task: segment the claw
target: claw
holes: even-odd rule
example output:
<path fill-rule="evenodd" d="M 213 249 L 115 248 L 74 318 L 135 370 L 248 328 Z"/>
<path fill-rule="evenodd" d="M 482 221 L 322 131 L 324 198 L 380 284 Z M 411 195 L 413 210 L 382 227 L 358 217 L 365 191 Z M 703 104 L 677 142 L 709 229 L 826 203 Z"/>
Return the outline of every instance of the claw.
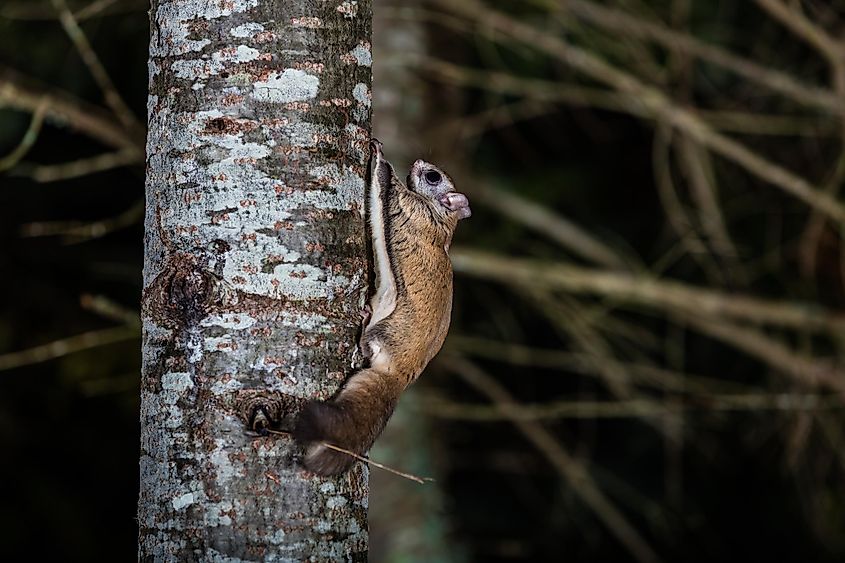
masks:
<path fill-rule="evenodd" d="M 366 333 L 372 317 L 372 307 L 366 303 L 360 312 L 362 320 L 361 325 L 361 333 L 359 341 L 359 350 L 366 361 L 370 360 L 372 356 L 372 351 L 370 347 L 367 343 Z"/>
<path fill-rule="evenodd" d="M 270 418 L 266 410 L 263 406 L 258 406 L 252 414 L 252 419 L 250 424 L 251 430 L 259 435 L 264 436 L 268 435 L 270 427 L 272 426 Z"/>

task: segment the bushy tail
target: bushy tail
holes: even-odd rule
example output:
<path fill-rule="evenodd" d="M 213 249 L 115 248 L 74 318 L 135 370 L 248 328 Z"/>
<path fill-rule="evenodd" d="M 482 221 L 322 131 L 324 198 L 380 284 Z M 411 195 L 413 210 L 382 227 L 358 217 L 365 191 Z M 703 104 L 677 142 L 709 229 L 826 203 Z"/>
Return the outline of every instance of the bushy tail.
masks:
<path fill-rule="evenodd" d="M 355 457 L 325 447 L 322 443 L 328 443 L 364 456 L 382 431 L 393 412 L 405 385 L 402 378 L 368 368 L 355 373 L 334 400 L 327 402 L 312 401 L 305 406 L 298 419 L 294 434 L 295 439 L 306 449 L 304 464 L 308 470 L 323 476 L 335 475 L 345 472 L 356 462 Z"/>

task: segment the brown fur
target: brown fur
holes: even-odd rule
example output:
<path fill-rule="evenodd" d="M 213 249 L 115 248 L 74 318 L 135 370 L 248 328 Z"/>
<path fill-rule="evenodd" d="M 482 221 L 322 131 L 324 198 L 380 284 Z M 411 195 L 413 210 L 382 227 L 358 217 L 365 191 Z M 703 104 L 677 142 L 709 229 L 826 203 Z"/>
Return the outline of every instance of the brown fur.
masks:
<path fill-rule="evenodd" d="M 390 273 L 395 284 L 395 307 L 390 314 L 365 328 L 362 344 L 370 358 L 370 367 L 354 374 L 331 403 L 310 402 L 305 408 L 298 421 L 294 437 L 307 448 L 304 466 L 317 474 L 330 475 L 344 472 L 355 462 L 355 458 L 319 445 L 326 442 L 362 455 L 367 452 L 386 425 L 404 389 L 417 378 L 441 348 L 449 327 L 452 302 L 452 268 L 447 251 L 459 219 L 469 215 L 468 205 L 455 210 L 443 202 L 447 194 L 455 194 L 451 179 L 430 164 L 417 160 L 409 177 L 410 189 L 397 179 L 390 164 L 383 159 L 380 144 L 375 144 L 371 180 L 380 191 L 386 248 L 390 264 Z M 425 171 L 437 170 L 444 182 L 431 186 L 422 180 Z M 379 306 L 374 297 L 373 311 Z M 378 279 L 379 285 L 391 281 Z"/>

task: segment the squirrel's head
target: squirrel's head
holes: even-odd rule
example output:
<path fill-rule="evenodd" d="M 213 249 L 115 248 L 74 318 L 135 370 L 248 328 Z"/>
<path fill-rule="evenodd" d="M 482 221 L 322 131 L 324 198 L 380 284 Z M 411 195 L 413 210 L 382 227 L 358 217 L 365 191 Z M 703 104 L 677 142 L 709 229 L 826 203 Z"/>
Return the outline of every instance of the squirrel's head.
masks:
<path fill-rule="evenodd" d="M 446 215 L 455 214 L 458 219 L 471 217 L 471 211 L 467 197 L 463 194 L 456 191 L 451 178 L 436 166 L 420 159 L 414 162 L 407 179 L 407 186 L 416 193 L 429 199 Z"/>

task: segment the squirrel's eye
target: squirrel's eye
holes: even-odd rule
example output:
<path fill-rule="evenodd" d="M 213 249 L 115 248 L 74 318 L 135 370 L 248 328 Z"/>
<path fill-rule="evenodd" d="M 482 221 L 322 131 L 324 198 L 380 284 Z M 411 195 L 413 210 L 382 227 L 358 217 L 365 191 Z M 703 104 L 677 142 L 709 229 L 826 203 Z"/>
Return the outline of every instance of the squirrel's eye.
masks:
<path fill-rule="evenodd" d="M 434 185 L 438 184 L 442 179 L 441 174 L 433 170 L 431 170 L 425 173 L 424 177 L 427 183 Z"/>

